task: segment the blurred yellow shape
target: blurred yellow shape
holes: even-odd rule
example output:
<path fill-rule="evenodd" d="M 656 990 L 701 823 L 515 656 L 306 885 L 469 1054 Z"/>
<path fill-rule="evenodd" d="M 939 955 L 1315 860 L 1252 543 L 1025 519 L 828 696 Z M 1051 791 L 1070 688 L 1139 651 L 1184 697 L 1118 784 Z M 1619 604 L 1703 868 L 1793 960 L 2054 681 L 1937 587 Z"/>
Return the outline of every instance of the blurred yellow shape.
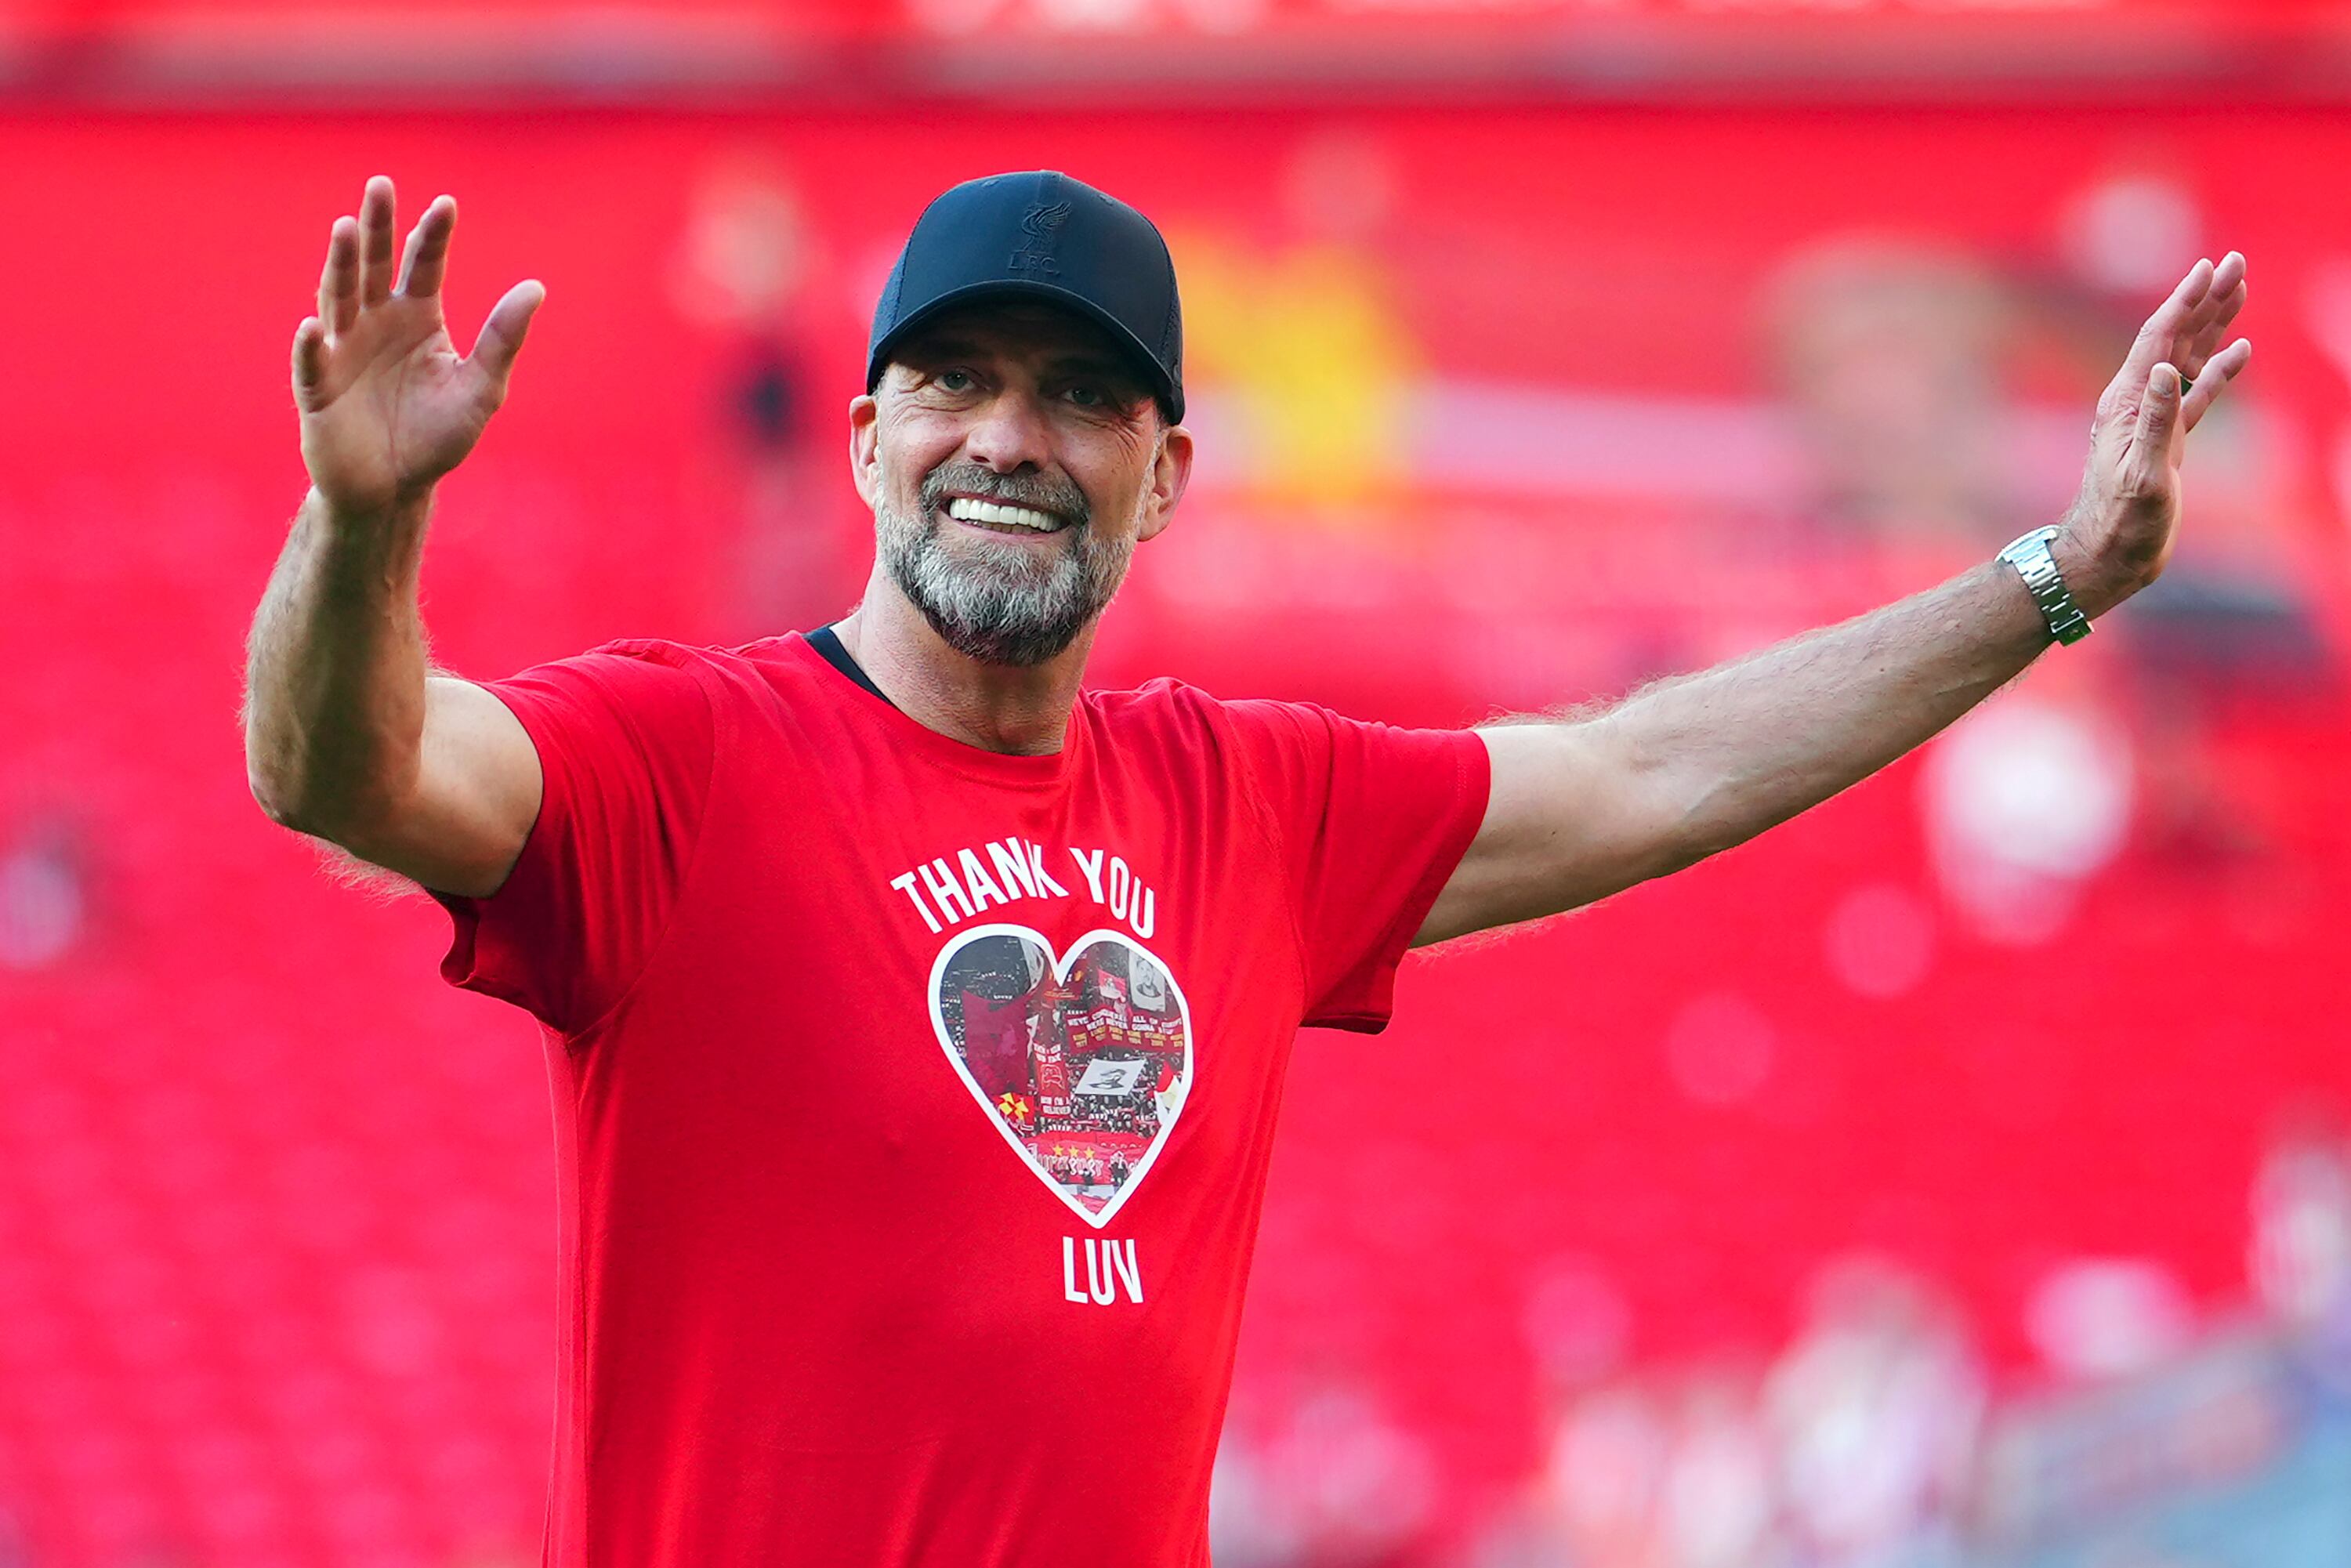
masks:
<path fill-rule="evenodd" d="M 1409 476 L 1406 418 L 1421 360 L 1398 312 L 1384 268 L 1374 256 L 1353 248 L 1319 243 L 1263 256 L 1217 235 L 1192 234 L 1174 245 L 1185 298 L 1186 384 L 1207 392 L 1230 426 L 1231 449 L 1217 455 L 1249 498 L 1269 509 L 1344 528 L 1376 526 L 1391 513 Z"/>

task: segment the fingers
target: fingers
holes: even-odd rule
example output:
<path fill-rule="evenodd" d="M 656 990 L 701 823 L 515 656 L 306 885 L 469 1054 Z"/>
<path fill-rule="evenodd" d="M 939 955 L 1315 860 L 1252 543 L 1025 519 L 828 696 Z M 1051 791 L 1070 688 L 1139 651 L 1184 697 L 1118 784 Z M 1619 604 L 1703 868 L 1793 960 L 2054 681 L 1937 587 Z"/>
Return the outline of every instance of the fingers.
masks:
<path fill-rule="evenodd" d="M 354 220 L 347 216 L 337 219 L 331 230 L 329 246 L 319 287 L 319 314 L 333 333 L 347 332 L 357 319 L 360 302 L 360 278 L 358 226 Z"/>
<path fill-rule="evenodd" d="M 2144 385 L 2155 362 L 2179 353 L 2180 338 L 2193 330 L 2191 324 L 2209 294 L 2215 269 L 2210 260 L 2199 260 L 2142 328 L 2114 384 L 2119 389 Z"/>
<path fill-rule="evenodd" d="M 393 285 L 395 194 L 392 180 L 380 174 L 370 179 L 365 188 L 360 216 L 361 252 L 361 298 L 365 305 L 380 304 L 389 298 Z"/>
<path fill-rule="evenodd" d="M 2190 378 L 2201 375 L 2203 367 L 2242 308 L 2246 299 L 2245 259 L 2241 253 L 2231 251 L 2219 263 L 2207 295 L 2184 329 L 2181 339 L 2174 346 L 2173 361 Z"/>
<path fill-rule="evenodd" d="M 2134 433 L 2131 453 L 2131 465 L 2139 492 L 2146 495 L 2159 487 L 2176 464 L 2176 442 L 2179 431 L 2183 381 L 2177 368 L 2168 361 L 2159 361 L 2149 370 Z"/>
<path fill-rule="evenodd" d="M 456 216 L 455 200 L 445 194 L 436 197 L 424 212 L 407 239 L 397 286 L 402 294 L 413 298 L 429 298 L 438 293 L 445 276 L 446 261 Z"/>
<path fill-rule="evenodd" d="M 526 280 L 512 287 L 492 309 L 467 360 L 480 370 L 500 400 L 504 397 L 506 387 L 536 310 L 545 298 L 545 287 L 537 280 Z"/>
<path fill-rule="evenodd" d="M 2232 250 L 2225 255 L 2216 268 L 2210 290 L 2211 298 L 2218 300 L 2240 294 L 2247 276 L 2247 260 L 2241 252 Z"/>
<path fill-rule="evenodd" d="M 387 299 L 392 284 L 392 229 L 396 202 L 392 180 L 379 174 L 366 183 L 359 217 L 341 216 L 333 225 L 319 288 L 319 314 L 331 335 L 349 332 L 361 309 Z"/>
<path fill-rule="evenodd" d="M 326 373 L 327 327 L 318 316 L 305 319 L 297 329 L 292 347 L 292 371 L 294 391 L 298 406 L 307 411 L 312 407 Z"/>
<path fill-rule="evenodd" d="M 2210 359 L 2194 379 L 2194 384 L 2183 401 L 2180 421 L 2183 429 L 2192 430 L 2230 383 L 2248 364 L 2252 351 L 2250 340 L 2240 339 Z"/>
<path fill-rule="evenodd" d="M 2229 297 L 2215 296 L 2210 319 L 2182 343 L 2176 358 L 2183 371 L 2192 378 L 2200 376 L 2204 365 L 2220 344 L 2242 308 L 2247 297 L 2245 287 L 2241 283 Z"/>

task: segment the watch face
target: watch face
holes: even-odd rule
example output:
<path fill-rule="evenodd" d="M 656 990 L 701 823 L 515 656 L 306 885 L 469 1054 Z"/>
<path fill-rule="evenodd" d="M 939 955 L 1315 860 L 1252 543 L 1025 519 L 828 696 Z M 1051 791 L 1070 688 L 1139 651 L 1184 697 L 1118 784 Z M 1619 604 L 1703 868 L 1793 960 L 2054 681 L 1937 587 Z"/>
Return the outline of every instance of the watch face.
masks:
<path fill-rule="evenodd" d="M 2016 560 L 2045 552 L 2047 544 L 2055 538 L 2062 530 L 2058 527 L 2052 525 L 2031 530 L 2012 541 L 2000 552 L 2000 559 Z"/>

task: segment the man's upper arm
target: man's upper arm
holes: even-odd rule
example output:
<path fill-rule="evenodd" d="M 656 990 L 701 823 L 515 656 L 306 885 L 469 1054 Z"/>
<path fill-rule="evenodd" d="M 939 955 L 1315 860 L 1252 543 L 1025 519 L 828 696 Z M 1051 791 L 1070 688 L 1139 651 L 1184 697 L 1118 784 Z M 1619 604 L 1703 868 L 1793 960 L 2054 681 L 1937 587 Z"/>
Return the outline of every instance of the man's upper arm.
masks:
<path fill-rule="evenodd" d="M 1476 931 L 1551 915 L 1591 903 L 1677 867 L 1663 857 L 1679 815 L 1659 774 L 1633 754 L 1620 733 L 1604 716 L 1586 721 L 1502 724 L 1477 731 L 1488 748 L 1492 785 L 1482 825 L 1414 940 L 1418 946 Z"/>
<path fill-rule="evenodd" d="M 510 873 L 528 838 L 541 804 L 545 779 L 537 748 L 519 718 L 491 691 L 462 679 L 435 675 L 427 681 L 426 711 L 416 785 L 409 797 L 381 821 L 340 837 L 341 846 L 358 857 L 439 892 L 475 897 L 493 895 Z"/>
<path fill-rule="evenodd" d="M 483 891 L 434 889 L 453 920 L 452 941 L 441 970 L 451 982 L 524 1007 L 571 1037 L 592 1029 L 630 990 L 663 939 L 694 863 L 716 765 L 717 707 L 695 653 L 659 642 L 628 641 L 544 664 L 481 687 L 450 692 L 450 737 L 463 741 L 464 768 L 435 768 L 441 802 L 463 815 L 452 841 L 473 843 Z M 521 790 L 513 773 L 475 768 L 478 735 L 507 733 L 484 702 L 506 708 L 539 763 Z M 496 824 L 498 838 L 463 839 L 484 822 Z"/>

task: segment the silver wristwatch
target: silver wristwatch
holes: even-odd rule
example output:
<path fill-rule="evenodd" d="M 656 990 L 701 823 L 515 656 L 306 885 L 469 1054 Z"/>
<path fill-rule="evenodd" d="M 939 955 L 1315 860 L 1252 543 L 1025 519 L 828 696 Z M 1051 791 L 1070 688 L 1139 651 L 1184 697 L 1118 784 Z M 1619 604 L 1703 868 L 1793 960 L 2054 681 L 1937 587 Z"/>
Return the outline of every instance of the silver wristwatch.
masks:
<path fill-rule="evenodd" d="M 2047 526 L 2028 532 L 2001 550 L 1997 559 L 2015 568 L 2040 610 L 2050 632 L 2060 644 L 2071 644 L 2090 634 L 2091 622 L 2074 602 L 2063 580 L 2048 545 L 2062 532 L 2057 526 Z"/>

